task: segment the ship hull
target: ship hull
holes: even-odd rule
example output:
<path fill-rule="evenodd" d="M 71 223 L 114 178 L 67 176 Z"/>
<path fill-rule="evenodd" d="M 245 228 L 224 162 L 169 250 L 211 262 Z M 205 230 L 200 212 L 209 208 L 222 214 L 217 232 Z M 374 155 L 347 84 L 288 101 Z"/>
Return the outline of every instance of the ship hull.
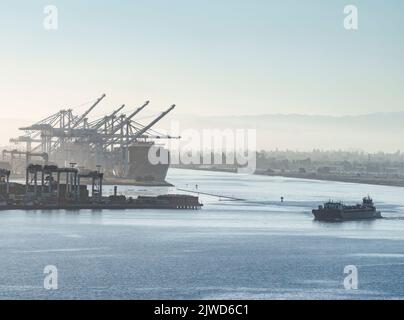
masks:
<path fill-rule="evenodd" d="M 357 210 L 349 210 L 345 211 L 337 210 L 313 210 L 313 214 L 316 220 L 321 221 L 338 221 L 361 220 L 367 220 L 378 219 L 382 218 L 380 211 L 372 210 L 359 209 Z"/>
<path fill-rule="evenodd" d="M 128 171 L 125 178 L 132 179 L 136 180 L 138 183 L 151 184 L 158 184 L 165 183 L 166 178 L 169 167 L 169 154 L 167 150 L 161 147 L 157 146 L 153 143 L 137 143 L 129 148 L 129 166 Z M 150 154 L 155 154 L 159 153 L 167 153 L 167 159 L 166 163 L 161 163 L 155 164 L 150 161 Z"/>

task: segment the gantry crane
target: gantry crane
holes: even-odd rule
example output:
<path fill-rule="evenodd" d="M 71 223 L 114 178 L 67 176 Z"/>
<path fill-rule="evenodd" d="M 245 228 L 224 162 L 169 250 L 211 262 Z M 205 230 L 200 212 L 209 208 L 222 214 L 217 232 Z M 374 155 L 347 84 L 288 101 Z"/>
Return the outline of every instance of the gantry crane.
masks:
<path fill-rule="evenodd" d="M 25 151 L 30 153 L 29 157 L 37 155 L 47 155 L 47 160 L 59 165 L 65 165 L 73 161 L 84 167 L 92 167 L 96 164 L 100 164 L 106 167 L 112 167 L 118 164 L 124 167 L 121 171 L 126 173 L 128 165 L 128 149 L 139 139 L 151 140 L 156 139 L 178 139 L 179 137 L 161 134 L 152 129 L 155 125 L 176 107 L 173 105 L 148 124 L 144 126 L 133 119 L 148 106 L 151 101 L 147 101 L 128 115 L 121 113 L 125 106 L 123 105 L 104 117 L 90 122 L 88 116 L 101 102 L 107 96 L 104 94 L 95 100 L 87 110 L 82 115 L 75 115 L 73 108 L 62 110 L 30 126 L 19 128 L 27 134 L 9 140 L 14 144 L 25 143 Z M 12 157 L 17 153 L 9 153 Z"/>

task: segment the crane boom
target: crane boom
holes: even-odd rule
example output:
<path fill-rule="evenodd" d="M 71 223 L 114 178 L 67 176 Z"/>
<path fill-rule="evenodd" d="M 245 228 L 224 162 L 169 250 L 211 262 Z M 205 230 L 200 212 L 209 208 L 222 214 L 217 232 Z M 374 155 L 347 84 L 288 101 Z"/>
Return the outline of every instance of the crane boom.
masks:
<path fill-rule="evenodd" d="M 124 103 L 123 105 L 112 113 L 109 117 L 110 118 L 115 117 L 123 108 L 124 110 L 125 105 Z"/>
<path fill-rule="evenodd" d="M 81 124 L 81 123 L 89 114 L 106 96 L 104 93 L 84 114 L 80 116 L 78 120 L 75 121 L 72 127 L 73 128 L 75 128 Z"/>
<path fill-rule="evenodd" d="M 97 123 L 91 128 L 96 129 L 98 129 L 102 127 L 105 123 L 105 122 L 109 121 L 109 120 L 114 118 L 125 106 L 126 105 L 122 105 L 121 107 L 116 110 L 111 114 L 95 122 Z"/>
<path fill-rule="evenodd" d="M 128 145 L 132 143 L 141 136 L 154 126 L 157 123 L 162 119 L 176 107 L 177 106 L 173 105 L 172 106 L 162 113 L 155 119 L 150 123 L 135 134 L 136 135 L 131 136 L 128 142 Z"/>
<path fill-rule="evenodd" d="M 115 127 L 113 131 L 110 133 L 113 135 L 122 129 L 125 125 L 125 124 L 129 124 L 131 119 L 145 108 L 150 102 L 151 101 L 146 101 L 142 106 L 137 109 L 129 116 L 123 119 L 119 125 Z M 116 140 L 112 140 L 105 144 L 105 147 L 108 147 L 114 143 L 115 143 Z"/>
<path fill-rule="evenodd" d="M 136 115 L 144 109 L 150 102 L 151 101 L 146 101 L 141 107 L 136 110 L 129 116 L 128 116 L 126 120 L 129 121 Z"/>

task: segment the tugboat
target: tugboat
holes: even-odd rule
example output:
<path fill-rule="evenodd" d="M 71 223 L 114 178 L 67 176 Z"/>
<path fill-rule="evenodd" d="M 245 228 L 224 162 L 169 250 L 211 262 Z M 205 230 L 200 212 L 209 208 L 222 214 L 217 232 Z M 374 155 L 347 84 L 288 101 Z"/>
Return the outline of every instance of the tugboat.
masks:
<path fill-rule="evenodd" d="M 312 210 L 315 220 L 324 221 L 336 221 L 357 220 L 361 220 L 378 219 L 382 218 L 380 211 L 377 210 L 372 200 L 369 196 L 364 198 L 362 204 L 359 204 L 351 206 L 344 205 L 342 202 L 334 202 L 330 201 L 321 206 L 317 209 Z"/>

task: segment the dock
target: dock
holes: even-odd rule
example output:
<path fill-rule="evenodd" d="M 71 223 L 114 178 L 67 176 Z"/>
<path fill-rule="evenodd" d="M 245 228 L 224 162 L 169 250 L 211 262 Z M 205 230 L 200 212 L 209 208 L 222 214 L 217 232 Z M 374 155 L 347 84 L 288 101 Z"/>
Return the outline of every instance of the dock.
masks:
<path fill-rule="evenodd" d="M 100 210 L 104 209 L 113 210 L 140 209 L 161 209 L 184 210 L 198 210 L 203 206 L 199 201 L 199 197 L 189 195 L 177 194 L 169 194 L 154 196 L 139 196 L 135 198 L 118 195 L 118 187 L 115 186 L 113 195 L 107 197 L 103 196 L 103 173 L 96 171 L 83 172 L 73 167 L 65 168 L 60 168 L 56 166 L 28 165 L 26 172 L 26 184 L 10 183 L 9 179 L 11 171 L 0 169 L 0 211 L 9 210 L 72 210 L 91 209 Z M 87 186 L 80 183 L 84 179 L 90 179 L 91 196 Z"/>

